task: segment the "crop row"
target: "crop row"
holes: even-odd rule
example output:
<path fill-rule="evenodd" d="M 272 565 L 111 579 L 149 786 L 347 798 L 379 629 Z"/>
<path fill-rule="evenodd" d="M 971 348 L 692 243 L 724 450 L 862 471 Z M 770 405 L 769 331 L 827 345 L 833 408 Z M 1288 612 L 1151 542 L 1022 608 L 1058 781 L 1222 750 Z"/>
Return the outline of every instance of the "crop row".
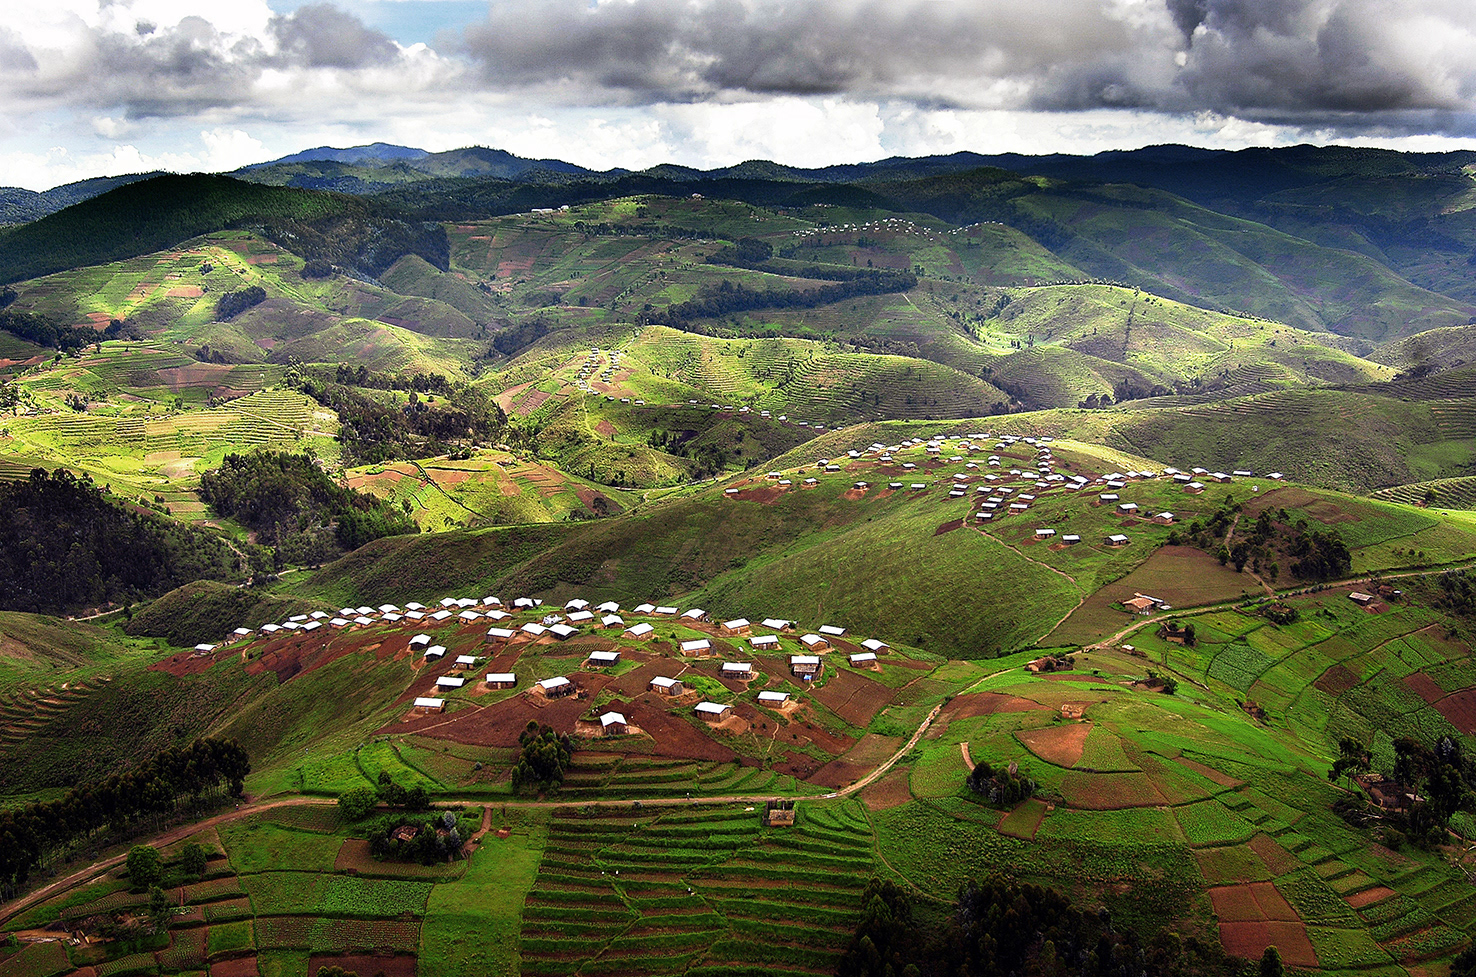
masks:
<path fill-rule="evenodd" d="M 366 920 L 301 916 L 279 916 L 275 917 L 258 917 L 256 921 L 257 943 L 261 949 L 293 949 L 324 953 L 372 952 L 379 950 L 414 952 L 419 948 L 420 923 L 416 921 L 386 920 Z"/>

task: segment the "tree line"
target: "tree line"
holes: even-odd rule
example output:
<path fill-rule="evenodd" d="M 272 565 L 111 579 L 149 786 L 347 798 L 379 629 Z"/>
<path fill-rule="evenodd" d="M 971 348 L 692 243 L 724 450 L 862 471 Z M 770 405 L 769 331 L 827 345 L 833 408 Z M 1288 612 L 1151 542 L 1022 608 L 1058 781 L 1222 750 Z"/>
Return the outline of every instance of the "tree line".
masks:
<path fill-rule="evenodd" d="M 855 278 L 805 290 L 790 289 L 758 290 L 725 280 L 715 287 L 706 288 L 694 299 L 642 313 L 646 322 L 694 332 L 693 320 L 720 318 L 738 313 L 761 309 L 809 309 L 857 297 L 908 291 L 917 285 L 917 277 L 912 272 L 867 270 L 858 272 Z"/>
<path fill-rule="evenodd" d="M 1092 913 L 1076 906 L 1067 896 L 1046 887 L 994 877 L 962 886 L 950 913 L 940 921 L 931 921 L 915 912 L 908 892 L 891 882 L 873 879 L 864 891 L 862 917 L 837 969 L 838 977 L 1003 977 L 1011 975 L 1040 974 L 1059 977 L 1251 977 L 1251 965 L 1226 956 L 1217 941 L 1185 938 L 1163 928 L 1146 940 L 1129 927 L 1116 924 L 1105 908 Z M 1279 956 L 1272 947 L 1262 959 L 1260 977 L 1283 977 Z"/>
<path fill-rule="evenodd" d="M 239 576 L 238 560 L 222 537 L 114 501 L 85 475 L 81 479 L 61 467 L 50 473 L 38 467 L 25 479 L 0 484 L 0 609 L 59 614 L 112 602 L 123 603 L 154 596 L 197 579 L 230 580 Z"/>
<path fill-rule="evenodd" d="M 185 805 L 196 806 L 208 797 L 239 796 L 251 767 L 246 751 L 236 740 L 201 738 L 182 748 L 174 747 L 162 751 L 136 769 L 110 776 L 99 783 L 71 788 L 62 798 L 0 812 L 0 885 L 8 899 L 27 880 L 34 869 L 82 844 L 101 829 L 121 830 L 146 822 L 156 824 Z"/>

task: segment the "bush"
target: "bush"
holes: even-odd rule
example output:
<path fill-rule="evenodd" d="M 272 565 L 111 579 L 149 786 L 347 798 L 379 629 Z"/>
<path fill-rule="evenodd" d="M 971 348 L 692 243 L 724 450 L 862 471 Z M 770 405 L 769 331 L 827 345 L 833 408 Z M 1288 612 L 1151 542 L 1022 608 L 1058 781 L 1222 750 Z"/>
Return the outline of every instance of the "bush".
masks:
<path fill-rule="evenodd" d="M 192 842 L 183 847 L 180 857 L 180 865 L 183 872 L 189 877 L 200 878 L 205 874 L 208 860 L 208 853 L 203 846 Z"/>
<path fill-rule="evenodd" d="M 137 845 L 130 849 L 126 862 L 127 870 L 132 886 L 137 889 L 145 889 L 158 884 L 162 877 L 162 860 L 157 848 L 145 845 Z"/>
<path fill-rule="evenodd" d="M 379 801 L 379 795 L 374 789 L 366 787 L 358 787 L 345 792 L 338 797 L 338 804 L 347 819 L 351 821 L 359 821 L 369 814 L 377 805 Z"/>

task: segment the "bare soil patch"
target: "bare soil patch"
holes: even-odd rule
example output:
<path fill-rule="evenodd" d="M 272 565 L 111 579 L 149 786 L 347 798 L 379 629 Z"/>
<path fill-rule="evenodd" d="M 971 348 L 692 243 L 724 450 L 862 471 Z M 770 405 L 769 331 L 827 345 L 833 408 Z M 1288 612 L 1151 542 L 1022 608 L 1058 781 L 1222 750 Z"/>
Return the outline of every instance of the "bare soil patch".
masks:
<path fill-rule="evenodd" d="M 1349 906 L 1355 909 L 1360 909 L 1381 902 L 1394 895 L 1395 891 L 1385 886 L 1375 886 L 1346 896 L 1345 900 Z"/>
<path fill-rule="evenodd" d="M 1329 669 L 1313 683 L 1314 687 L 1331 695 L 1339 695 L 1355 687 L 1359 681 L 1357 675 L 1343 665 L 1339 664 Z"/>
<path fill-rule="evenodd" d="M 865 788 L 860 794 L 860 798 L 870 810 L 885 810 L 901 806 L 911 801 L 908 771 L 899 768 L 890 772 L 884 777 Z"/>
<path fill-rule="evenodd" d="M 783 495 L 783 490 L 777 487 L 765 485 L 761 485 L 750 488 L 744 489 L 737 493 L 737 498 L 743 501 L 752 501 L 767 505 L 772 504 Z"/>
<path fill-rule="evenodd" d="M 1015 735 L 1029 750 L 1047 762 L 1067 768 L 1075 766 L 1082 756 L 1085 741 L 1094 726 L 1090 723 L 1074 723 L 1069 725 L 1053 726 L 1037 730 L 1019 732 Z"/>
<path fill-rule="evenodd" d="M 415 977 L 417 962 L 416 956 L 404 954 L 389 955 L 312 955 L 309 960 L 309 975 L 316 975 L 323 967 L 334 966 L 341 967 L 344 971 L 364 975 L 374 975 L 382 972 L 388 977 Z"/>
<path fill-rule="evenodd" d="M 1267 946 L 1276 945 L 1285 965 L 1311 968 L 1317 966 L 1317 959 L 1303 924 L 1286 922 L 1240 921 L 1236 922 L 1220 922 L 1221 939 L 1227 953 L 1247 960 L 1258 960 Z"/>
<path fill-rule="evenodd" d="M 1422 672 L 1408 674 L 1403 680 L 1405 684 L 1428 704 L 1436 703 L 1445 696 L 1444 690 L 1430 678 Z"/>
<path fill-rule="evenodd" d="M 605 437 L 613 440 L 617 436 L 618 432 L 612 423 L 608 419 L 603 419 L 595 425 L 596 432 Z"/>
<path fill-rule="evenodd" d="M 1071 806 L 1091 810 L 1116 810 L 1135 807 L 1158 806 L 1169 802 L 1152 783 L 1146 774 L 1138 772 L 1108 774 L 1076 773 L 1068 774 L 1062 785 L 1062 795 Z"/>
<path fill-rule="evenodd" d="M 1242 782 L 1202 763 L 1181 756 L 1175 759 L 1176 762 L 1185 767 L 1221 786 L 1240 786 Z"/>
<path fill-rule="evenodd" d="M 1476 733 L 1476 689 L 1467 688 L 1449 695 L 1434 704 L 1435 709 L 1461 731 L 1468 735 Z"/>
<path fill-rule="evenodd" d="M 989 716 L 999 713 L 1005 713 L 1035 711 L 1049 711 L 1049 707 L 1029 699 L 992 692 L 979 692 L 956 695 L 941 712 L 940 717 L 956 718 L 961 719 Z"/>
<path fill-rule="evenodd" d="M 177 286 L 168 290 L 166 294 L 167 297 L 190 298 L 198 298 L 204 295 L 203 290 L 200 286 L 192 286 Z"/>
<path fill-rule="evenodd" d="M 865 728 L 881 708 L 891 701 L 893 693 L 890 688 L 853 672 L 838 669 L 824 687 L 813 692 L 816 699 L 851 725 Z"/>
<path fill-rule="evenodd" d="M 938 526 L 933 535 L 938 536 L 954 531 L 962 527 L 964 523 L 964 519 L 957 519 L 942 524 Z"/>
<path fill-rule="evenodd" d="M 260 977 L 256 956 L 250 956 L 228 960 L 218 961 L 210 965 L 210 977 Z"/>

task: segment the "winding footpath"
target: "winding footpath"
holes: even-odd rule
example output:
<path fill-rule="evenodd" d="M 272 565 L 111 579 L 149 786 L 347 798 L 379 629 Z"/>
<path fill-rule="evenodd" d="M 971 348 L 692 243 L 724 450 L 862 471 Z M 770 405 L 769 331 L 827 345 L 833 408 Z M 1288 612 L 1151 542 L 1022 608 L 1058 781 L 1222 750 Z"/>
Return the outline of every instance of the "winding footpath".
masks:
<path fill-rule="evenodd" d="M 338 803 L 334 798 L 293 797 L 249 802 L 203 820 L 179 826 L 151 838 L 139 838 L 134 843 L 165 847 L 200 832 L 272 809 L 299 806 L 329 806 Z M 124 863 L 127 851 L 94 862 L 0 907 L 0 925 L 37 904 L 94 879 L 101 874 Z M 893 755 L 866 775 L 846 787 L 834 792 L 782 797 L 787 800 L 815 800 L 848 797 L 862 790 L 890 771 L 923 737 L 942 709 L 942 703 L 934 707 L 912 735 Z M 589 807 L 630 806 L 638 800 L 629 798 L 589 800 L 537 800 L 465 798 L 449 794 L 437 799 L 451 802 L 476 801 L 484 805 L 482 826 L 473 839 L 478 840 L 491 829 L 491 809 L 497 805 L 539 809 L 549 809 L 574 805 Z M 756 804 L 779 799 L 779 794 L 729 795 L 638 799 L 643 808 L 737 803 Z"/>

